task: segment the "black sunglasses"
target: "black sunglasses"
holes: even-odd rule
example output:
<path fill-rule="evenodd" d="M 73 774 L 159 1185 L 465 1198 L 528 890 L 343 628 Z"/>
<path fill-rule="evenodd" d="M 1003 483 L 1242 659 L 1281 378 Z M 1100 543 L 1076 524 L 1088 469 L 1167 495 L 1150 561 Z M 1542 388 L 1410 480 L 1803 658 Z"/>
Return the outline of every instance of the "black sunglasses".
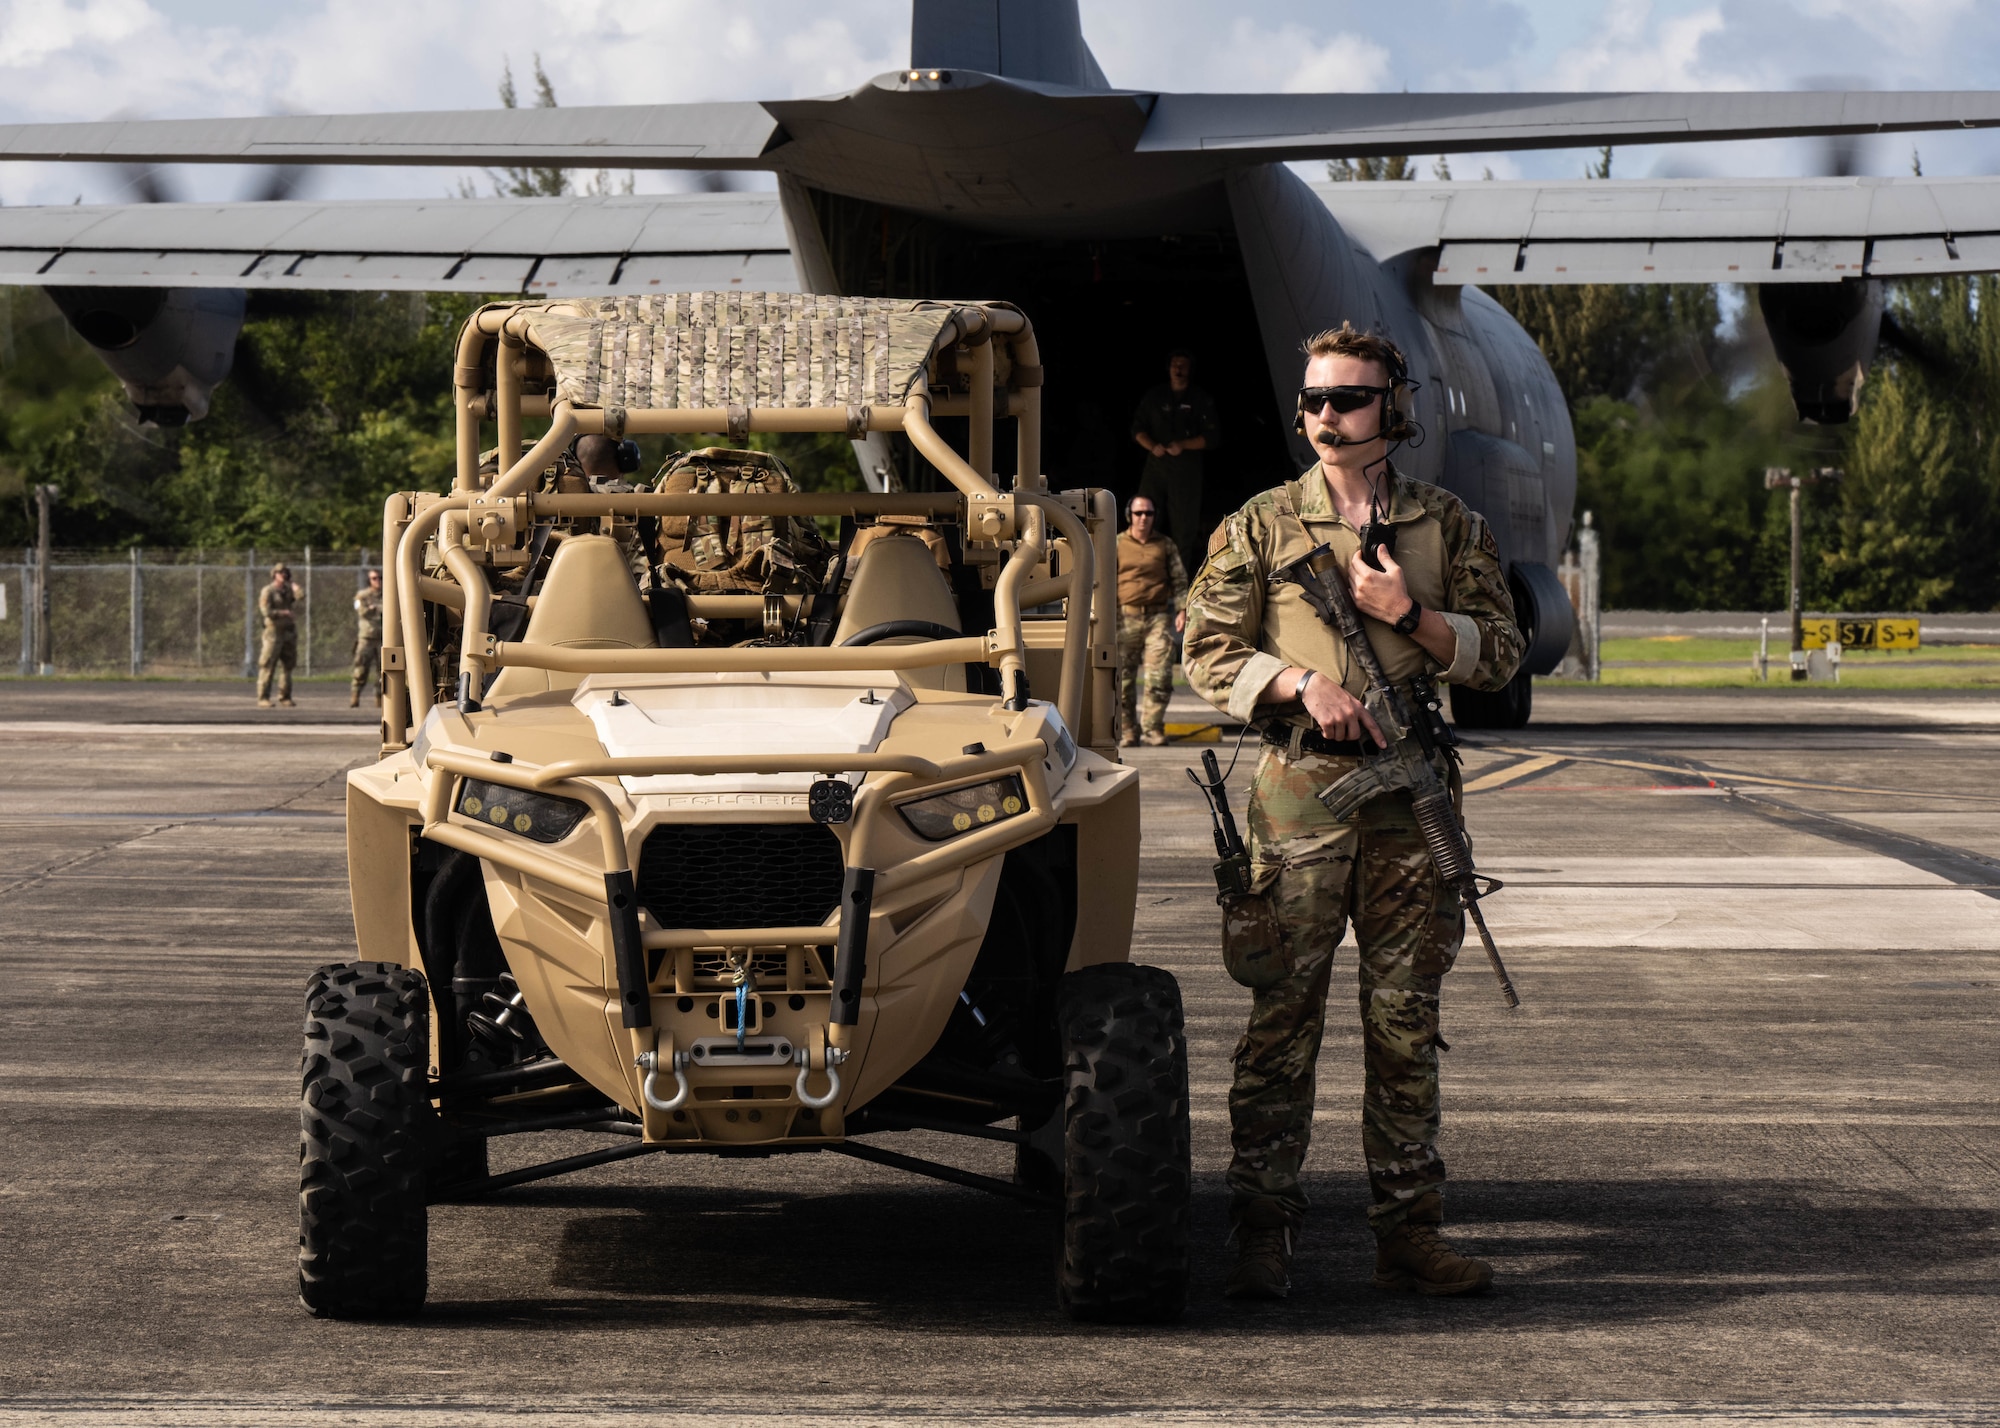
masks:
<path fill-rule="evenodd" d="M 1317 414 L 1330 402 L 1336 412 L 1345 413 L 1359 410 L 1390 393 L 1391 388 L 1387 386 L 1359 385 L 1341 385 L 1326 387 L 1306 387 L 1299 390 L 1299 402 L 1302 410 Z"/>

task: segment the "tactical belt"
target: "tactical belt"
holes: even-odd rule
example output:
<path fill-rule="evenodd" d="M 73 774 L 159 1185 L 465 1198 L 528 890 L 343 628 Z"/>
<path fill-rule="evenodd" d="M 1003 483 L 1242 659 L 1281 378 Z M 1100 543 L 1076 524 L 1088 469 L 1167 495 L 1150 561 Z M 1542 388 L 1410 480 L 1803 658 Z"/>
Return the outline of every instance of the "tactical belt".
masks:
<path fill-rule="evenodd" d="M 1260 730 L 1263 742 L 1272 746 L 1290 749 L 1296 736 L 1300 751 L 1323 755 L 1345 757 L 1360 757 L 1378 748 L 1372 741 L 1329 739 L 1314 731 L 1303 731 L 1292 725 L 1272 724 Z"/>

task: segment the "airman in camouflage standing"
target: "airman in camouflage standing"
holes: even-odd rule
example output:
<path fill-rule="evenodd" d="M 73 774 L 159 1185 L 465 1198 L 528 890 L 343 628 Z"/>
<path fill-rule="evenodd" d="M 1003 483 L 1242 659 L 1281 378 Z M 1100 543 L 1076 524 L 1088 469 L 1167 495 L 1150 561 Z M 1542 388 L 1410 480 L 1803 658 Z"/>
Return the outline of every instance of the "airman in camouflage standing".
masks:
<path fill-rule="evenodd" d="M 260 591 L 257 603 L 263 626 L 259 662 L 258 707 L 272 708 L 271 694 L 274 674 L 277 680 L 278 704 L 293 708 L 292 681 L 297 655 L 297 643 L 294 607 L 299 597 L 298 587 L 292 582 L 288 566 L 281 562 L 272 566 L 272 581 Z"/>
<path fill-rule="evenodd" d="M 1326 578 L 1346 577 L 1379 661 L 1392 681 L 1436 680 L 1497 689 L 1514 673 L 1523 651 L 1494 541 L 1485 521 L 1448 492 L 1402 476 L 1388 461 L 1389 443 L 1408 433 L 1397 403 L 1406 389 L 1404 359 L 1387 340 L 1344 326 L 1310 339 L 1299 424 L 1323 459 L 1299 479 L 1254 498 L 1215 532 L 1190 597 L 1184 661 L 1196 693 L 1259 727 L 1265 744 L 1248 799 L 1253 894 L 1233 907 L 1223 936 L 1227 970 L 1254 993 L 1248 1029 L 1235 1054 L 1230 1106 L 1234 1157 L 1227 1175 L 1239 1260 L 1225 1290 L 1231 1297 L 1278 1298 L 1288 1293 L 1292 1238 L 1308 1205 L 1299 1176 L 1310 1138 L 1317 1062 L 1333 956 L 1350 919 L 1356 928 L 1364 1060 L 1363 1137 L 1378 1250 L 1376 1285 L 1439 1294 L 1475 1293 L 1491 1284 L 1491 1266 L 1458 1253 L 1441 1236 L 1445 1167 L 1438 1153 L 1439 988 L 1463 941 L 1463 916 L 1437 880 L 1405 791 L 1374 798 L 1349 825 L 1336 822 L 1316 797 L 1381 739 L 1360 698 L 1367 685 L 1338 632 L 1318 619 L 1296 585 L 1270 582 L 1270 574 L 1323 542 L 1332 548 Z M 1358 558 L 1368 529 L 1384 540 L 1375 569 Z"/>
<path fill-rule="evenodd" d="M 353 606 L 356 616 L 356 638 L 353 659 L 350 707 L 358 707 L 364 684 L 379 681 L 381 648 L 383 639 L 383 585 L 381 569 L 371 568 L 367 572 L 367 583 L 354 595 Z"/>
<path fill-rule="evenodd" d="M 1165 745 L 1164 720 L 1171 694 L 1174 635 L 1184 627 L 1188 579 L 1175 544 L 1157 533 L 1157 509 L 1153 499 L 1144 494 L 1134 497 L 1128 508 L 1128 527 L 1118 540 L 1120 699 L 1117 734 L 1121 745 Z"/>

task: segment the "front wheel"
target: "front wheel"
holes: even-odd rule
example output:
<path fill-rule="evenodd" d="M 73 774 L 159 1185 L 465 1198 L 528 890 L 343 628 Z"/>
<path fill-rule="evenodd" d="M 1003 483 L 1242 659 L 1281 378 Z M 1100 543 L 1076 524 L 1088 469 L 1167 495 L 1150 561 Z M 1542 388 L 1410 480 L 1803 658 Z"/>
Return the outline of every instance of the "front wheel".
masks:
<path fill-rule="evenodd" d="M 1064 1058 L 1063 1155 L 1063 1241 L 1058 1276 L 1059 1303 L 1071 1318 L 1099 1322 L 1137 1323 L 1174 1321 L 1185 1308 L 1190 1271 L 1191 1161 L 1186 1043 L 1181 995 L 1173 975 L 1160 969 L 1117 962 L 1086 967 L 1066 975 L 1058 985 L 1057 1006 Z"/>
<path fill-rule="evenodd" d="M 427 1294 L 427 1174 L 438 1130 L 425 1083 L 429 1056 L 428 991 L 422 975 L 413 970 L 384 963 L 354 963 L 323 967 L 309 979 L 302 1068 L 299 1287 L 301 1301 L 315 1316 L 348 1319 L 389 1318 L 417 1313 Z"/>

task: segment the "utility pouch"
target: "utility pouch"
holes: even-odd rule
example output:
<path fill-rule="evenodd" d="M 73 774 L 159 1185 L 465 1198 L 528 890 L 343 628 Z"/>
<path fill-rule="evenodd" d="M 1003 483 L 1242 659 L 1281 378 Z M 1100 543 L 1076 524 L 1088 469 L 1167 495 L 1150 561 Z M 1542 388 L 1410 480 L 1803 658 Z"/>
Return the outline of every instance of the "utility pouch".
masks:
<path fill-rule="evenodd" d="M 1232 855 L 1219 860 L 1212 867 L 1218 889 L 1217 898 L 1219 904 L 1232 897 L 1240 897 L 1249 894 L 1252 879 L 1248 850 L 1239 849 Z"/>
<path fill-rule="evenodd" d="M 1250 880 L 1246 857 L 1244 871 L 1246 884 L 1244 892 L 1219 894 L 1217 900 L 1222 910 L 1222 950 L 1225 969 L 1236 982 L 1255 991 L 1275 985 L 1287 972 L 1281 929 L 1272 897 L 1278 871 L 1275 867 Z M 1218 864 L 1216 872 L 1220 883 L 1224 865 Z"/>

